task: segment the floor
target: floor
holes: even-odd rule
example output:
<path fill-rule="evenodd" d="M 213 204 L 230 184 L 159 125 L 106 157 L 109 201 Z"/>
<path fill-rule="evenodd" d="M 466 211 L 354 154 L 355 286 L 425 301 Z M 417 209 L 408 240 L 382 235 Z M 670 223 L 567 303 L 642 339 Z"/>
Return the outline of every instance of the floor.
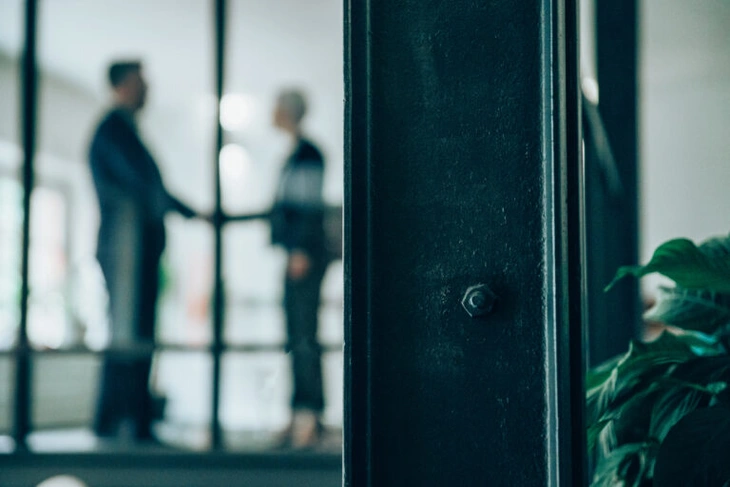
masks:
<path fill-rule="evenodd" d="M 39 453 L 146 452 L 170 450 L 180 452 L 204 452 L 209 450 L 209 432 L 203 427 L 179 426 L 168 424 L 158 424 L 155 429 L 160 444 L 150 445 L 138 445 L 124 438 L 114 442 L 97 438 L 89 428 L 73 428 L 49 430 L 35 432 L 30 435 L 28 441 L 31 451 Z M 277 447 L 277 433 L 266 431 L 224 431 L 224 448 L 226 452 L 237 453 L 273 453 L 277 452 L 290 453 L 294 450 Z M 330 455 L 339 455 L 341 451 L 341 430 L 329 429 L 325 433 L 320 443 L 310 452 Z M 14 449 L 14 441 L 8 436 L 0 436 L 0 453 L 11 453 Z"/>

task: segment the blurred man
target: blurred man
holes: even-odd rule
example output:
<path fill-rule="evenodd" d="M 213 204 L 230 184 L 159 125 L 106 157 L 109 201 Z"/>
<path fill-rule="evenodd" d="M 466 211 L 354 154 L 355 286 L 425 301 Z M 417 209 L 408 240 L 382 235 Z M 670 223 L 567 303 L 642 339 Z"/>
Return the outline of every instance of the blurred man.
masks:
<path fill-rule="evenodd" d="M 97 257 L 108 287 L 112 346 L 129 345 L 152 345 L 154 341 L 155 311 L 158 294 L 159 263 L 165 244 L 164 215 L 173 210 L 189 218 L 196 213 L 169 194 L 164 185 L 156 163 L 138 135 L 135 116 L 145 105 L 147 90 L 140 61 L 114 62 L 108 70 L 114 105 L 99 123 L 90 146 L 89 159 L 100 208 L 101 219 L 98 237 Z M 96 433 L 101 437 L 116 437 L 122 424 L 134 426 L 131 433 L 137 441 L 152 441 L 151 428 L 153 404 L 148 385 L 152 354 L 135 357 L 108 357 L 104 360 L 95 423 Z"/>
<path fill-rule="evenodd" d="M 320 349 L 317 340 L 318 313 L 321 286 L 328 262 L 323 221 L 323 199 L 322 195 L 324 164 L 323 156 L 316 146 L 302 135 L 301 124 L 307 110 L 305 97 L 297 90 L 283 91 L 278 97 L 274 115 L 274 125 L 291 136 L 293 147 L 280 176 L 275 202 L 271 214 L 272 243 L 284 248 L 288 255 L 284 286 L 284 303 L 289 350 L 292 361 L 294 389 L 292 400 L 292 420 L 282 439 L 282 444 L 300 448 L 315 446 L 321 434 L 320 416 L 324 408 Z"/>

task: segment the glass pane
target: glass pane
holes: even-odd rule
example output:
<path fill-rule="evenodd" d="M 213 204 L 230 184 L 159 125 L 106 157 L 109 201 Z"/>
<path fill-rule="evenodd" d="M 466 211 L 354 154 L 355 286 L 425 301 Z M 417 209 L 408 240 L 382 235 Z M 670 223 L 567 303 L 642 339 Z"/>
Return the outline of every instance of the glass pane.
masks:
<path fill-rule="evenodd" d="M 280 352 L 261 352 L 257 353 L 229 353 L 225 355 L 223 363 L 222 386 L 221 421 L 225 434 L 227 448 L 234 450 L 261 450 L 279 446 L 281 435 L 291 418 L 290 404 L 292 386 L 290 356 Z M 322 354 L 325 406 L 321 419 L 325 432 L 318 446 L 318 450 L 339 453 L 342 418 L 342 402 L 343 372 L 342 352 Z"/>
<path fill-rule="evenodd" d="M 224 269 L 224 281 L 226 285 L 226 321 L 225 336 L 228 344 L 282 344 L 286 341 L 282 305 L 282 275 L 285 256 L 282 252 L 269 246 L 269 229 L 265 222 L 232 223 L 226 227 L 224 235 L 224 254 L 226 261 Z"/>
<path fill-rule="evenodd" d="M 19 59 L 24 35 L 23 28 L 24 1 L 20 0 L 5 0 L 0 3 L 0 233 L 0 350 L 8 350 L 16 343 L 20 314 L 21 257 L 23 210 L 23 189 L 20 172 L 22 159 L 20 126 L 21 100 L 19 77 Z M 12 439 L 15 387 L 15 359 L 10 355 L 0 355 L 0 453 L 13 452 L 14 443 Z"/>
<path fill-rule="evenodd" d="M 150 382 L 153 392 L 165 400 L 163 419 L 155 427 L 156 435 L 163 443 L 189 449 L 200 450 L 210 447 L 210 431 L 212 384 L 212 360 L 209 354 L 203 353 L 169 351 L 160 353 L 153 366 Z"/>
<path fill-rule="evenodd" d="M 265 449 L 274 446 L 276 441 L 276 433 L 284 429 L 289 419 L 290 414 L 288 408 L 291 381 L 287 356 L 280 352 L 265 352 L 253 354 L 229 353 L 224 356 L 222 372 L 221 423 L 226 435 L 226 445 L 233 450 Z"/>
<path fill-rule="evenodd" d="M 213 234 L 211 225 L 203 219 L 189 219 L 185 205 L 199 214 L 209 214 L 213 209 L 214 170 L 213 33 L 212 4 L 207 0 L 66 0 L 62 2 L 39 2 L 38 51 L 40 68 L 37 185 L 32 197 L 29 336 L 36 350 L 106 349 L 134 351 L 139 355 L 117 355 L 105 362 L 99 355 L 40 357 L 34 375 L 34 442 L 39 449 L 129 448 L 131 444 L 148 447 L 156 436 L 190 446 L 204 444 L 210 397 L 210 358 L 198 353 L 182 359 L 163 354 L 151 366 L 148 358 L 153 344 L 206 345 L 210 340 Z M 162 422 L 150 422 L 150 416 L 159 412 L 164 401 L 149 392 L 148 381 L 158 368 L 165 371 L 159 382 L 171 391 Z M 195 427 L 198 437 L 178 436 L 181 417 L 185 427 Z M 195 397 L 179 399 L 181 385 L 190 384 Z M 58 396 L 62 407 L 53 408 L 40 399 Z M 77 443 L 69 442 L 69 430 L 75 433 Z M 177 361 L 181 363 L 171 368 L 164 364 Z"/>
<path fill-rule="evenodd" d="M 33 191 L 31 200 L 30 269 L 29 275 L 31 292 L 29 299 L 28 322 L 28 335 L 32 344 L 41 348 L 57 348 L 79 341 L 83 332 L 74 325 L 80 322 L 72 320 L 72 314 L 68 312 L 67 300 L 63 295 L 69 278 L 68 273 L 69 250 L 68 241 L 70 193 L 63 186 L 49 187 L 39 185 Z"/>
<path fill-rule="evenodd" d="M 93 430 L 103 370 L 103 359 L 98 355 L 87 354 L 67 355 L 36 354 L 34 362 L 33 405 L 32 417 L 35 430 L 29 438 L 31 447 L 37 451 L 85 451 L 136 447 L 134 440 L 134 426 L 130 420 L 123 420 L 119 428 L 120 441 L 98 440 Z M 149 386 L 155 398 L 164 401 L 159 417 L 155 417 L 152 430 L 163 443 L 191 449 L 205 449 L 209 442 L 210 400 L 211 388 L 211 360 L 207 354 L 186 352 L 162 352 L 155 357 L 149 377 Z M 134 394 L 139 388 L 139 384 L 123 384 L 125 393 Z M 155 445 L 145 443 L 140 446 L 148 448 Z M 3 404 L 0 390 L 0 409 Z M 0 361 L 0 373 L 4 364 Z"/>
<path fill-rule="evenodd" d="M 35 431 L 29 438 L 29 444 L 35 451 L 82 451 L 95 449 L 97 444 L 91 429 L 95 406 L 101 360 L 98 356 L 89 354 L 64 356 L 36 354 L 33 363 L 33 382 L 32 389 L 33 399 L 32 422 Z"/>
<path fill-rule="evenodd" d="M 342 402 L 341 361 L 322 359 L 322 373 L 302 374 L 303 367 L 290 359 L 299 349 L 316 347 L 316 341 L 327 349 L 342 349 L 342 267 L 338 260 L 327 265 L 317 257 L 325 253 L 332 236 L 321 230 L 330 218 L 317 216 L 317 209 L 341 206 L 343 187 L 343 80 L 342 3 L 336 0 L 321 0 L 305 5 L 289 0 L 273 0 L 269 2 L 239 1 L 229 2 L 225 95 L 221 103 L 221 122 L 225 130 L 225 145 L 220 157 L 224 212 L 233 216 L 262 214 L 274 209 L 271 217 L 228 223 L 224 235 L 224 273 L 226 293 L 225 338 L 228 345 L 268 349 L 282 347 L 281 351 L 262 351 L 249 356 L 235 352 L 226 356 L 221 416 L 231 448 L 261 448 L 281 441 L 291 419 L 303 411 L 312 412 L 329 427 L 339 432 Z M 305 389 L 322 380 L 325 386 L 325 410 L 319 411 L 319 399 L 291 399 L 293 389 Z M 300 252 L 307 258 L 302 282 L 290 277 L 290 256 Z M 289 357 L 282 353 L 285 344 L 292 345 Z M 317 310 L 317 293 L 321 291 Z"/>
<path fill-rule="evenodd" d="M 21 241 L 23 212 L 22 207 L 22 198 L 23 192 L 22 185 L 12 171 L 6 168 L 10 165 L 10 160 L 5 158 L 5 170 L 0 165 L 0 350 L 8 350 L 15 342 L 17 329 L 20 319 L 21 256 Z M 14 166 L 18 160 L 12 160 Z"/>
<path fill-rule="evenodd" d="M 0 174 L 0 350 L 10 348 L 15 341 L 15 336 L 20 317 L 19 310 L 21 259 L 22 206 L 23 193 L 20 172 L 22 155 L 20 144 L 19 120 L 20 112 L 19 56 L 23 37 L 23 0 L 8 0 L 0 2 L 0 94 Z"/>
<path fill-rule="evenodd" d="M 19 55 L 21 51 L 24 34 L 23 30 L 24 0 L 3 0 L 0 4 L 0 91 L 3 95 L 0 99 L 0 167 L 7 167 L 9 154 L 14 160 L 19 153 L 20 133 L 20 126 L 18 122 L 20 113 L 20 86 L 18 82 L 19 70 Z"/>
<path fill-rule="evenodd" d="M 325 409 L 323 415 L 323 422 L 327 427 L 331 428 L 333 433 L 341 433 L 344 407 L 343 403 L 344 371 L 343 353 L 340 351 L 323 354 L 324 385 L 325 401 Z"/>
<path fill-rule="evenodd" d="M 343 266 L 341 260 L 331 263 L 323 280 L 322 289 L 323 298 L 321 304 L 319 314 L 319 327 L 318 334 L 320 343 L 324 346 L 329 347 L 341 347 L 344 338 L 343 317 L 344 296 L 343 277 Z"/>
<path fill-rule="evenodd" d="M 9 356 L 2 356 L 0 359 L 0 435 L 7 435 L 11 433 L 12 429 L 12 421 L 14 398 L 14 380 L 15 368 L 14 359 Z M 3 451 L 2 440 L 0 440 L 0 451 Z"/>
<path fill-rule="evenodd" d="M 112 279 L 120 287 L 126 273 L 147 282 L 156 275 L 154 259 L 147 263 L 139 246 L 126 265 L 121 253 L 104 244 L 102 250 L 112 252 L 110 262 L 126 269 L 142 269 L 125 273 L 117 270 L 105 277 L 96 258 L 99 238 L 106 242 L 110 233 L 117 230 L 130 239 L 152 235 L 143 226 L 140 234 L 130 233 L 136 218 L 124 223 L 118 209 L 126 201 L 140 201 L 136 215 L 150 206 L 144 176 L 139 172 L 124 173 L 112 166 L 101 168 L 100 193 L 108 195 L 117 190 L 114 209 L 100 213 L 96 188 L 88 160 L 89 144 L 96 128 L 110 109 L 126 103 L 111 89 L 108 70 L 113 61 L 140 60 L 149 89 L 144 106 L 131 127 L 160 170 L 167 190 L 191 207 L 207 213 L 213 208 L 213 125 L 211 101 L 212 65 L 212 27 L 210 2 L 203 0 L 163 0 L 152 2 L 137 0 L 130 2 L 73 0 L 65 2 L 45 2 L 40 5 L 39 55 L 41 70 L 38 181 L 45 191 L 34 197 L 35 256 L 31 261 L 32 284 L 29 329 L 35 347 L 58 348 L 81 345 L 97 348 L 118 337 L 117 344 L 134 340 L 135 331 L 118 323 L 130 323 L 130 301 L 114 310 L 117 315 L 113 325 L 108 318 L 109 301 L 107 280 Z M 202 221 L 184 220 L 173 210 L 166 219 L 167 244 L 159 265 L 161 287 L 158 293 L 156 335 L 164 342 L 197 344 L 209 342 L 212 235 L 210 225 Z M 136 146 L 115 141 L 111 143 L 113 154 L 135 154 Z M 129 284 L 139 291 L 135 294 L 143 307 L 148 292 L 139 285 Z M 113 221 L 122 221 L 118 226 L 104 226 L 103 236 L 99 234 L 100 220 Z M 74 29 L 70 26 L 94 24 L 96 29 Z"/>
<path fill-rule="evenodd" d="M 304 123 L 305 133 L 320 146 L 326 157 L 325 199 L 334 204 L 342 202 L 343 184 L 344 131 L 343 127 L 344 99 L 343 71 L 342 2 L 334 0 L 319 0 L 306 6 L 292 0 L 272 0 L 268 2 L 242 1 L 230 2 L 228 19 L 227 72 L 224 86 L 226 91 L 221 108 L 227 142 L 244 149 L 236 151 L 244 156 L 225 158 L 238 163 L 223 164 L 224 209 L 232 214 L 267 210 L 273 199 L 280 168 L 291 149 L 291 142 L 286 135 L 273 126 L 273 114 L 277 96 L 283 88 L 299 88 L 307 95 L 308 112 Z"/>

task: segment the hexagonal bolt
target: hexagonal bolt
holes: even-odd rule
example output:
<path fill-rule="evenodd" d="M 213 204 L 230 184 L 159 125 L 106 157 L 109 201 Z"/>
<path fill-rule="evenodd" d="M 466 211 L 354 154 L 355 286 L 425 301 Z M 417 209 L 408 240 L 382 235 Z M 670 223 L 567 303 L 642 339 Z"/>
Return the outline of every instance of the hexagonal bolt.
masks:
<path fill-rule="evenodd" d="M 468 288 L 463 297 L 461 303 L 463 307 L 470 317 L 475 318 L 484 316 L 488 314 L 493 310 L 497 297 L 486 284 L 479 284 Z"/>

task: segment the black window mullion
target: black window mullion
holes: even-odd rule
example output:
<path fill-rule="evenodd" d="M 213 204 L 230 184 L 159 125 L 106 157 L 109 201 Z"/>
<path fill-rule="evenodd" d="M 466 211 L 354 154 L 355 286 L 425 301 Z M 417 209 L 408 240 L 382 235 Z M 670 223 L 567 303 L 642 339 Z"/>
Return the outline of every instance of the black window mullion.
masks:
<path fill-rule="evenodd" d="M 213 326 L 212 349 L 213 353 L 211 415 L 211 446 L 213 450 L 220 449 L 222 445 L 222 439 L 219 414 L 221 389 L 221 363 L 223 348 L 224 302 L 222 272 L 222 233 L 223 229 L 222 208 L 221 177 L 219 159 L 223 143 L 223 131 L 220 121 L 220 104 L 223 94 L 225 50 L 225 22 L 226 0 L 215 0 L 215 62 L 216 112 L 215 176 L 215 213 L 218 217 L 214 219 L 214 279 L 213 302 Z"/>
<path fill-rule="evenodd" d="M 37 16 L 37 0 L 26 0 L 25 17 L 25 35 L 20 80 L 22 97 L 21 102 L 22 141 L 24 158 L 22 169 L 23 189 L 23 220 L 22 233 L 20 318 L 16 351 L 15 392 L 13 427 L 13 434 L 18 452 L 26 449 L 26 439 L 31 427 L 30 415 L 32 402 L 31 391 L 31 362 L 27 329 L 28 315 L 29 281 L 30 213 L 31 196 L 34 185 L 34 168 L 37 102 L 36 34 Z"/>

